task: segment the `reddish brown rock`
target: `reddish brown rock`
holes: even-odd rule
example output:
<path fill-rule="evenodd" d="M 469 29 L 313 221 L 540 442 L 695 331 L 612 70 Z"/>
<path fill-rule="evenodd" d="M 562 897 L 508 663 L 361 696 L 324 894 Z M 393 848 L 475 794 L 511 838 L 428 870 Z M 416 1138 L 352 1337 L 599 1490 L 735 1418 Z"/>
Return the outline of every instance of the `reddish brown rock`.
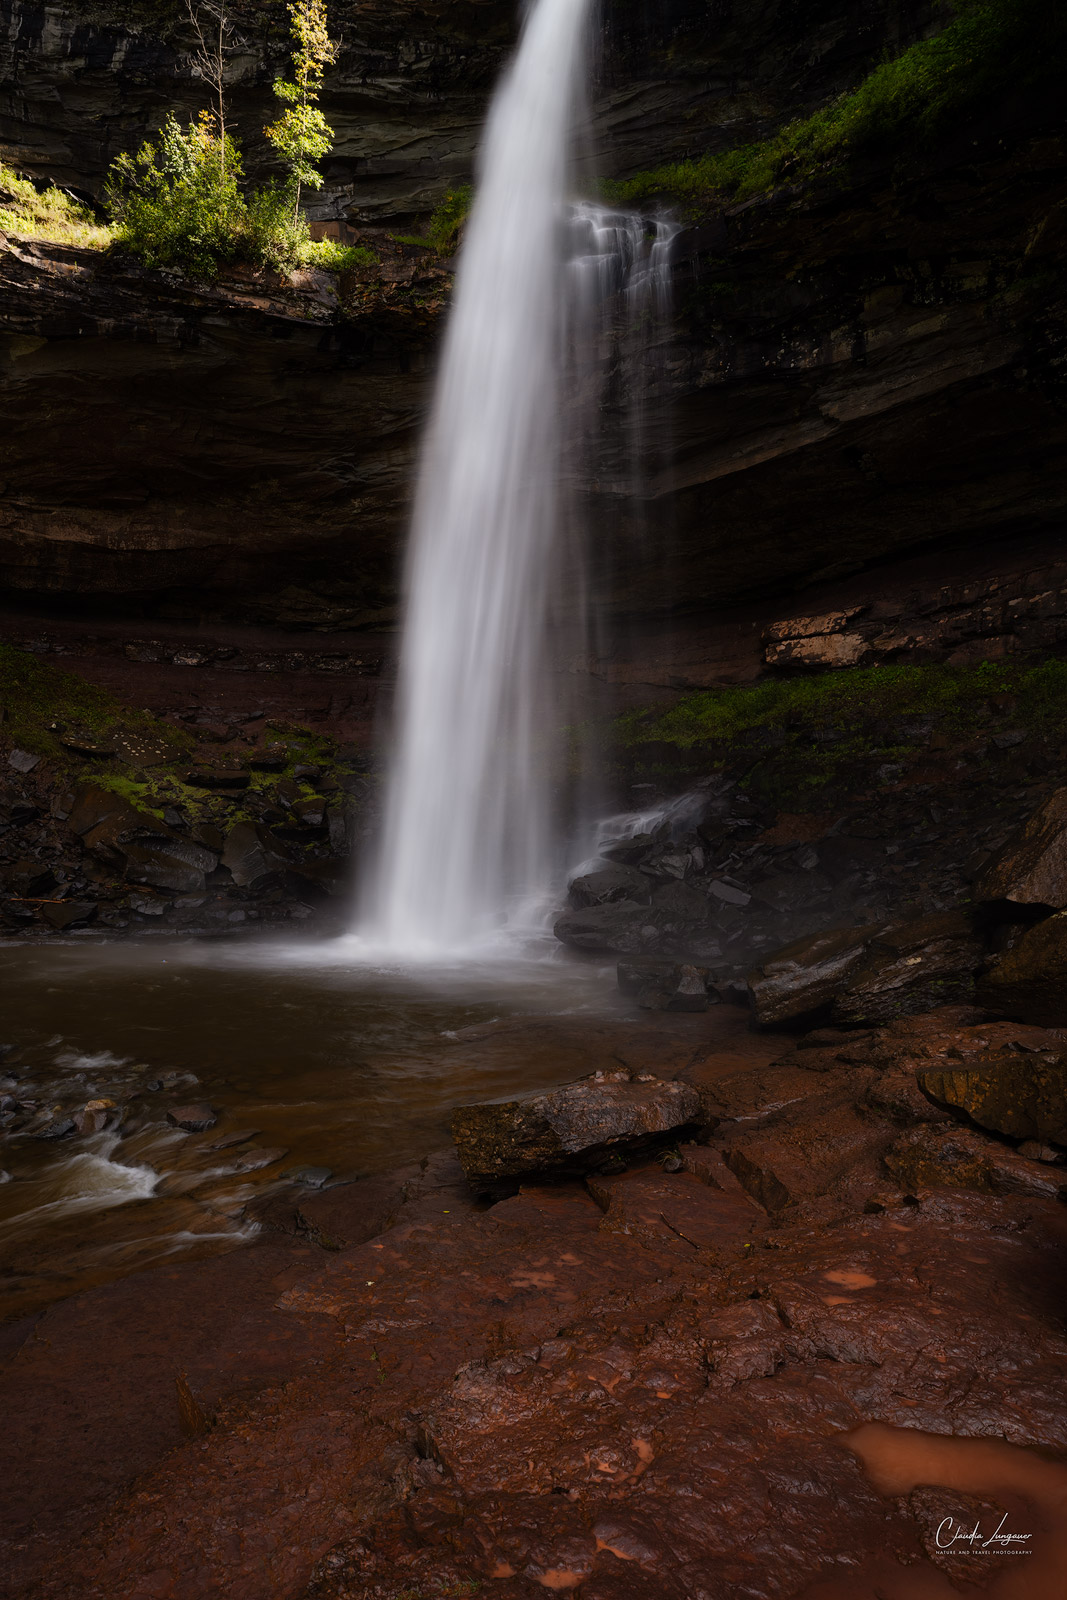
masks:
<path fill-rule="evenodd" d="M 1030 1023 L 1054 1027 L 1067 1025 L 1067 912 L 1044 920 L 1023 934 L 981 979 L 978 989 L 979 1001 L 997 1011 L 1019 1017 Z"/>
<path fill-rule="evenodd" d="M 920 1088 L 935 1101 L 959 1108 L 982 1127 L 1014 1137 L 1067 1145 L 1067 1052 L 1030 1053 L 1015 1050 L 976 1057 L 965 1066 L 923 1070 L 917 1075 Z"/>
<path fill-rule="evenodd" d="M 905 1133 L 885 1156 L 886 1165 L 901 1184 L 913 1190 L 942 1187 L 960 1188 L 995 1194 L 1012 1194 L 1057 1200 L 1067 1193 L 1067 1176 L 1025 1157 L 975 1131 L 961 1127 L 932 1128 L 925 1125 Z"/>
<path fill-rule="evenodd" d="M 1016 904 L 1042 905 L 1058 909 L 1067 908 L 1067 787 L 1056 791 L 1016 833 L 993 863 L 984 870 L 974 886 L 975 899 L 991 902 L 1008 901 Z"/>
<path fill-rule="evenodd" d="M 476 1184 L 568 1167 L 591 1168 L 612 1152 L 642 1148 L 652 1138 L 694 1122 L 699 1111 L 698 1092 L 681 1082 L 666 1083 L 647 1073 L 634 1077 L 626 1070 L 603 1073 L 546 1093 L 509 1101 L 461 1107 L 453 1113 L 451 1127 L 461 1164 L 469 1180 Z"/>

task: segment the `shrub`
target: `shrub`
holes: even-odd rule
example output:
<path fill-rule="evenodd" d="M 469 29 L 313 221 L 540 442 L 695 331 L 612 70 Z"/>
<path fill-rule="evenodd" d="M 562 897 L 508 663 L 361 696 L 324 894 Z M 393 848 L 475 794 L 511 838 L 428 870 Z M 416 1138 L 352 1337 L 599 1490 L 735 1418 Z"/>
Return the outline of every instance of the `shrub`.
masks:
<path fill-rule="evenodd" d="M 105 193 L 113 220 L 115 241 L 150 267 L 182 267 L 204 276 L 214 275 L 220 263 L 239 256 L 248 225 L 248 208 L 237 187 L 241 172 L 240 152 L 228 136 L 218 137 L 212 116 L 206 113 L 183 129 L 171 113 L 156 142 L 146 141 L 134 157 L 123 153 L 110 168 Z"/>
<path fill-rule="evenodd" d="M 472 185 L 461 185 L 450 190 L 435 210 L 427 226 L 427 238 L 440 255 L 449 255 L 454 251 L 459 241 L 460 231 L 470 212 L 474 196 Z"/>

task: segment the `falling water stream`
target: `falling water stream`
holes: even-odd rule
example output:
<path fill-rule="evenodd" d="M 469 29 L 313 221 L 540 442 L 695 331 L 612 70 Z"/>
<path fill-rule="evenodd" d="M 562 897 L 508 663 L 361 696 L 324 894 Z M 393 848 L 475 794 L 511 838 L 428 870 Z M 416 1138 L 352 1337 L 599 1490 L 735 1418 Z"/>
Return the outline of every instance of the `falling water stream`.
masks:
<path fill-rule="evenodd" d="M 551 763 L 542 745 L 551 713 L 544 700 L 553 543 L 558 529 L 562 231 L 573 126 L 584 69 L 589 0 L 540 0 L 528 16 L 519 52 L 499 89 L 488 120 L 477 198 L 469 221 L 417 492 L 408 566 L 408 595 L 396 717 L 396 738 L 380 857 L 360 924 L 368 939 L 400 954 L 439 953 L 470 945 L 494 930 L 509 902 L 545 887 L 549 864 Z"/>
<path fill-rule="evenodd" d="M 568 204 L 569 154 L 585 79 L 590 0 L 537 0 L 527 19 L 519 51 L 496 96 L 488 121 L 477 198 L 466 231 L 453 308 L 420 472 L 408 560 L 407 598 L 392 757 L 380 851 L 359 910 L 358 932 L 375 954 L 437 958 L 485 947 L 507 923 L 516 928 L 556 886 L 561 862 L 553 797 L 560 771 L 564 706 L 553 690 L 553 652 L 561 651 L 562 611 L 575 615 L 574 595 L 559 607 L 561 574 L 578 570 L 573 551 L 563 552 L 565 462 L 586 430 L 567 413 L 597 363 L 603 306 L 621 300 L 630 317 L 661 309 L 674 228 L 665 223 L 649 235 L 643 220 L 588 203 Z"/>

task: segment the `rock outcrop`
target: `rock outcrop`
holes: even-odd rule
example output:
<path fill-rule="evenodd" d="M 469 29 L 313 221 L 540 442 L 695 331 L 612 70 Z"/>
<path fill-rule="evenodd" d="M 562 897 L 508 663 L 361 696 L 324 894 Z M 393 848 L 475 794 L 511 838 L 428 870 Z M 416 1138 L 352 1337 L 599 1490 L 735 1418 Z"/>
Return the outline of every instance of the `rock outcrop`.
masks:
<path fill-rule="evenodd" d="M 874 162 L 850 175 L 720 208 L 677 247 L 675 331 L 627 382 L 642 404 L 647 495 L 633 496 L 629 430 L 607 428 L 582 494 L 594 550 L 611 546 L 598 601 L 637 625 L 600 671 L 618 675 L 666 614 L 702 615 L 738 598 L 823 580 L 937 544 L 997 549 L 1063 518 L 1060 303 L 1049 287 L 1062 257 L 1067 164 L 1054 110 L 1035 101 L 998 107 L 903 169 Z M 219 295 L 145 275 L 104 272 L 89 253 L 8 247 L 0 260 L 1 414 L 10 445 L 0 567 L 5 583 L 36 595 L 121 594 L 152 609 L 210 596 L 210 609 L 342 627 L 395 605 L 398 557 L 443 288 L 378 231 L 383 253 L 381 314 L 341 315 L 322 284 L 281 310 L 274 294 Z M 905 44 L 926 26 L 930 7 L 835 8 L 815 28 L 772 0 L 742 26 L 683 0 L 646 25 L 628 3 L 613 13 L 595 129 L 601 170 L 618 171 L 751 133 L 840 87 L 892 43 Z M 513 31 L 512 9 L 490 0 L 460 8 L 410 0 L 402 6 L 339 7 L 346 47 L 324 104 L 340 135 L 319 208 L 325 224 L 403 223 L 468 174 L 484 101 Z M 100 9 L 8 4 L 7 37 L 19 86 L 1 130 L 15 164 L 93 190 L 113 150 L 157 122 L 165 100 L 197 101 L 180 39 L 102 24 Z M 922 650 L 931 630 L 898 624 L 867 597 L 854 621 L 831 620 L 856 605 L 808 609 L 765 645 L 772 667 L 839 666 Z M 283 48 L 281 5 L 262 17 L 234 62 L 235 126 L 250 135 L 254 167 L 271 77 Z M 978 625 L 1001 642 L 1049 632 L 1041 607 Z M 672 559 L 665 563 L 643 533 L 648 517 L 673 531 Z M 123 416 L 144 418 L 132 451 Z M 656 675 L 678 682 L 677 662 Z"/>
<path fill-rule="evenodd" d="M 1006 845 L 1002 853 L 981 875 L 975 885 L 976 898 L 989 902 L 1005 901 L 1015 905 L 1047 907 L 1061 910 L 1067 907 L 1067 788 L 1053 793 L 1041 808 L 1030 817 L 1019 832 Z"/>
<path fill-rule="evenodd" d="M 995 962 L 982 978 L 978 988 L 978 1000 L 1001 1013 L 1044 1026 L 1067 1026 L 1067 913 L 1060 913 L 1023 932 L 1009 950 Z"/>
<path fill-rule="evenodd" d="M 474 1187 L 535 1174 L 594 1170 L 607 1161 L 632 1155 L 694 1122 L 699 1108 L 696 1091 L 677 1082 L 662 1082 L 651 1074 L 634 1075 L 625 1071 L 598 1072 L 594 1077 L 544 1093 L 510 1101 L 462 1106 L 452 1114 L 451 1128 L 463 1170 Z"/>
<path fill-rule="evenodd" d="M 1052 1595 L 1067 1555 L 1061 1520 L 1067 1351 L 1059 1325 L 1064 1163 L 1033 1160 L 1004 1140 L 952 1122 L 916 1088 L 920 1110 L 875 1109 L 872 1091 L 894 1075 L 951 1069 L 1012 1045 L 1039 1052 L 1059 1041 L 1031 1027 L 985 1021 L 958 1007 L 863 1032 L 820 1029 L 774 1067 L 705 1054 L 695 1072 L 724 1113 L 704 1145 L 682 1144 L 674 1172 L 639 1158 L 627 1170 L 549 1185 L 528 1177 L 521 1192 L 486 1209 L 463 1200 L 453 1162 L 286 1200 L 260 1245 L 223 1260 L 162 1268 L 57 1305 L 15 1332 L 0 1386 L 9 1421 L 1 1448 L 20 1468 L 3 1510 L 12 1530 L 6 1570 L 12 1592 L 46 1600 L 95 1600 L 143 1589 L 192 1600 L 238 1585 L 250 1600 L 304 1592 L 318 1600 L 490 1585 L 505 1600 L 576 1589 L 625 1600 L 731 1600 L 741 1584 L 770 1596 L 829 1582 L 831 1596 L 980 1581 L 989 1568 L 938 1549 L 933 1533 L 947 1519 L 1028 1533 L 1027 1584 Z"/>

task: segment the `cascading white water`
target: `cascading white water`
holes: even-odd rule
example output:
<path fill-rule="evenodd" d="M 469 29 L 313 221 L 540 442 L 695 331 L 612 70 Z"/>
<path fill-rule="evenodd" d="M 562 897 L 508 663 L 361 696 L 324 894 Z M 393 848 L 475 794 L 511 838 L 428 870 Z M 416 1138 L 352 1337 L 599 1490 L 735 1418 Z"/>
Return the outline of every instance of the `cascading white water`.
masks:
<path fill-rule="evenodd" d="M 498 924 L 509 901 L 544 889 L 550 870 L 550 763 L 539 743 L 550 714 L 544 700 L 552 548 L 557 529 L 562 378 L 561 277 L 569 149 L 586 59 L 589 0 L 536 0 L 526 19 L 519 51 L 496 96 L 487 125 L 476 201 L 469 221 L 416 498 L 407 579 L 408 594 L 396 716 L 396 737 L 380 857 L 358 930 L 375 946 L 401 954 L 447 954 L 475 942 Z"/>

